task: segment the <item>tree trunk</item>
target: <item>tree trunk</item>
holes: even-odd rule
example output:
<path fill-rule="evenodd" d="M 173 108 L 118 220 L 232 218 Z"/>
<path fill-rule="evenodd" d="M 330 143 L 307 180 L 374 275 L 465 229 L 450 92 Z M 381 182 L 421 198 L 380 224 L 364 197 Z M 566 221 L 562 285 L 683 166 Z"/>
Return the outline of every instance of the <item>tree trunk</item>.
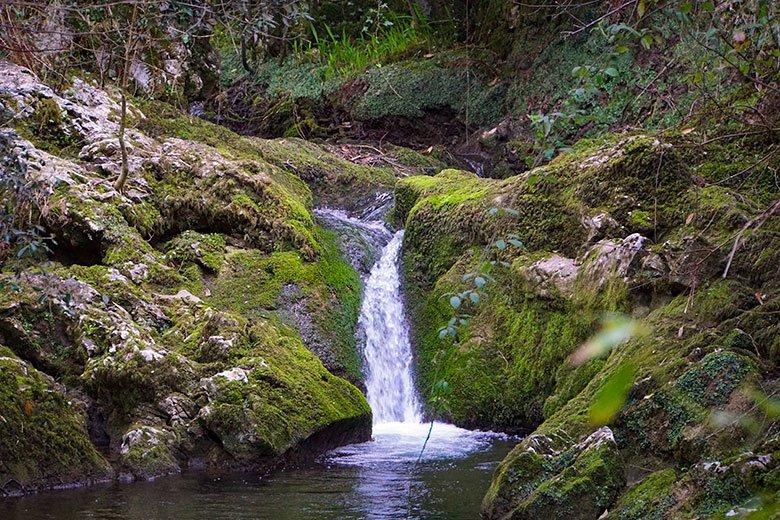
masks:
<path fill-rule="evenodd" d="M 138 18 L 138 4 L 134 4 L 127 39 L 126 39 L 121 81 L 121 103 L 120 126 L 118 134 L 118 138 L 121 156 L 121 172 L 114 186 L 117 191 L 122 193 L 129 174 L 129 169 L 127 149 L 125 138 L 125 132 L 127 124 L 127 88 L 129 77 L 131 64 L 135 57 L 135 28 Z"/>

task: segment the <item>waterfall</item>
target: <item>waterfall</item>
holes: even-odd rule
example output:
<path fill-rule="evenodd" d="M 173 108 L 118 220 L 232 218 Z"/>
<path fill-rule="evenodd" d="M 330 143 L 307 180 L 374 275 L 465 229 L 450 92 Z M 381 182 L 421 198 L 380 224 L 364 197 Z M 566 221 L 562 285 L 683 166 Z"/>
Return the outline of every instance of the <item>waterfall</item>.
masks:
<path fill-rule="evenodd" d="M 373 411 L 375 424 L 394 422 L 422 423 L 419 400 L 414 386 L 412 368 L 413 361 L 408 324 L 406 319 L 400 287 L 401 283 L 399 257 L 403 240 L 403 231 L 398 231 L 382 250 L 367 279 L 358 325 L 365 337 L 364 353 L 366 361 L 366 377 L 367 398 Z"/>

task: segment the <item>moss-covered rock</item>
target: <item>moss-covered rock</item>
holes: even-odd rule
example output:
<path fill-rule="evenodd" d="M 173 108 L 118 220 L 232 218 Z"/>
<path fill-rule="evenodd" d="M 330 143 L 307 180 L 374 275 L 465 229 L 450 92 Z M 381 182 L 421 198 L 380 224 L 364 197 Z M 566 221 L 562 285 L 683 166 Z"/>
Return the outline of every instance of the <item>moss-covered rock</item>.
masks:
<path fill-rule="evenodd" d="M 596 431 L 580 442 L 561 451 L 554 450 L 555 441 L 545 436 L 530 436 L 505 459 L 496 471 L 496 476 L 483 502 L 483 517 L 520 519 L 544 517 L 549 518 L 578 518 L 587 519 L 598 518 L 611 504 L 625 483 L 624 472 L 615 441 L 609 428 L 603 428 Z M 504 486 L 504 482 L 520 484 L 516 486 Z"/>
<path fill-rule="evenodd" d="M 80 97 L 64 98 L 19 71 L 17 84 L 0 84 L 24 102 L 41 92 L 61 109 L 63 127 L 73 128 L 84 141 L 80 154 L 62 158 L 40 150 L 10 129 L 0 134 L 4 160 L 15 180 L 32 187 L 35 204 L 6 206 L 19 213 L 16 225 L 41 222 L 37 232 L 54 234 L 50 255 L 4 265 L 0 278 L 0 342 L 14 350 L 3 349 L 2 411 L 5 445 L 0 442 L 0 471 L 11 492 L 75 484 L 114 477 L 148 479 L 179 472 L 187 466 L 270 470 L 290 457 L 310 457 L 341 444 L 368 439 L 372 414 L 360 390 L 325 367 L 314 351 L 338 374 L 361 381 L 355 334 L 361 285 L 359 275 L 339 253 L 335 236 L 315 223 L 311 210 L 313 192 L 286 161 L 320 166 L 328 180 L 358 172 L 368 192 L 388 185 L 388 170 L 355 165 L 313 146 L 293 157 L 295 146 L 243 139 L 204 121 L 165 117 L 164 110 L 152 121 L 133 108 L 131 117 L 154 136 L 128 128 L 130 176 L 124 193 L 117 192 L 110 179 L 117 165 L 118 151 L 113 142 L 117 116 L 105 107 L 79 104 Z M 34 101 L 17 104 L 15 115 L 24 122 L 42 109 Z M 16 201 L 15 184 L 2 183 L 3 194 Z M 85 404 L 77 409 L 66 399 Z"/>
<path fill-rule="evenodd" d="M 481 179 L 463 172 L 447 171 L 433 177 L 409 177 L 397 183 L 395 217 L 406 225 L 404 264 L 423 392 L 430 394 L 437 380 L 447 380 L 450 389 L 440 413 L 458 424 L 533 431 L 552 439 L 559 452 L 594 430 L 590 410 L 612 375 L 629 365 L 635 382 L 623 407 L 610 426 L 623 457 L 658 460 L 656 465 L 684 473 L 707 457 L 721 460 L 752 449 L 772 431 L 766 425 L 751 434 L 739 420 L 719 427 L 713 417 L 749 414 L 750 393 L 746 389 L 765 379 L 776 340 L 768 337 L 778 329 L 758 309 L 774 309 L 777 285 L 766 278 L 766 259 L 778 256 L 777 244 L 760 229 L 738 248 L 744 255 L 726 280 L 721 279 L 735 235 L 762 208 L 751 199 L 730 189 L 695 184 L 690 174 L 700 163 L 691 160 L 685 143 L 646 135 L 617 135 L 582 142 L 547 165 L 505 180 Z M 535 468 L 545 459 L 521 446 L 502 463 L 486 501 L 486 514 L 494 517 L 533 515 L 532 507 L 547 507 L 546 516 L 572 514 L 568 503 L 546 500 L 569 488 L 563 479 L 548 480 L 543 502 L 533 502 L 534 491 L 543 484 Z M 610 356 L 574 366 L 569 359 L 596 330 L 604 312 L 632 313 L 650 332 L 613 351 Z M 449 297 L 475 287 L 473 272 L 486 275 L 477 304 L 462 304 L 457 313 L 467 318 L 457 329 L 456 340 L 439 332 L 454 314 Z M 582 517 L 598 517 L 622 493 L 622 483 L 594 510 Z M 498 248 L 496 241 L 515 234 L 523 246 Z M 705 511 L 695 504 L 709 495 L 692 479 L 698 497 L 686 511 Z M 736 507 L 748 498 L 744 491 L 718 503 Z M 666 506 L 651 503 L 638 509 L 652 514 Z"/>
<path fill-rule="evenodd" d="M 67 395 L 63 387 L 28 363 L 19 358 L 6 347 L 0 345 L 0 444 L 0 493 L 5 494 L 14 494 L 51 487 L 63 487 L 111 479 L 114 473 L 109 463 L 91 442 L 87 432 L 86 415 L 73 396 Z"/>
<path fill-rule="evenodd" d="M 267 255 L 255 250 L 232 250 L 225 255 L 224 266 L 215 279 L 207 284 L 211 294 L 205 301 L 217 308 L 234 311 L 251 318 L 275 316 L 298 330 L 306 346 L 317 354 L 331 371 L 357 382 L 361 380 L 361 371 L 355 336 L 361 289 L 360 279 L 356 272 L 341 256 L 332 234 L 318 229 L 319 242 L 323 245 L 323 252 L 317 262 L 306 262 L 299 253 L 292 251 L 275 253 Z"/>

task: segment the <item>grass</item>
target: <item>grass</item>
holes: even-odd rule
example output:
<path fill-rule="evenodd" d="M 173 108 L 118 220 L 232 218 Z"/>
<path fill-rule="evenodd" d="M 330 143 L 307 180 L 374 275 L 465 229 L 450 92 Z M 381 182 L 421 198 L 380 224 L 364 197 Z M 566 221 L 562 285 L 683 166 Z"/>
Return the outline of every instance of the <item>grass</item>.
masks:
<path fill-rule="evenodd" d="M 392 62 L 410 55 L 418 51 L 431 50 L 434 40 L 434 31 L 429 22 L 421 17 L 416 25 L 410 16 L 395 14 L 391 19 L 392 24 L 372 34 L 363 32 L 358 38 L 344 31 L 336 35 L 329 26 L 325 26 L 325 34 L 320 34 L 312 25 L 311 32 L 313 37 L 312 41 L 294 45 L 295 54 L 301 58 L 322 62 L 325 66 L 324 79 L 355 74 L 372 66 Z"/>

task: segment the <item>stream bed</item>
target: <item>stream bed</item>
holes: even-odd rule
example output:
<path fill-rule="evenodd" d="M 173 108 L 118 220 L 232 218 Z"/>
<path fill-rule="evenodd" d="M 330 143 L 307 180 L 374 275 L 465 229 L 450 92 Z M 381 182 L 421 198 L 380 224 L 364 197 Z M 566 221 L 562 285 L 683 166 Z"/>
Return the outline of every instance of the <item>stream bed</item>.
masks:
<path fill-rule="evenodd" d="M 436 423 L 419 464 L 417 460 L 430 424 L 388 423 L 375 427 L 373 442 L 346 446 L 332 452 L 310 467 L 287 470 L 265 479 L 249 474 L 235 474 L 217 477 L 202 473 L 191 473 L 150 482 L 100 485 L 91 487 L 51 492 L 0 501 L 0 518 L 36 520 L 51 519 L 122 519 L 145 520 L 168 519 L 388 519 L 407 518 L 430 519 L 477 519 L 481 501 L 489 485 L 492 471 L 515 443 L 504 436 L 463 430 L 450 425 Z"/>

